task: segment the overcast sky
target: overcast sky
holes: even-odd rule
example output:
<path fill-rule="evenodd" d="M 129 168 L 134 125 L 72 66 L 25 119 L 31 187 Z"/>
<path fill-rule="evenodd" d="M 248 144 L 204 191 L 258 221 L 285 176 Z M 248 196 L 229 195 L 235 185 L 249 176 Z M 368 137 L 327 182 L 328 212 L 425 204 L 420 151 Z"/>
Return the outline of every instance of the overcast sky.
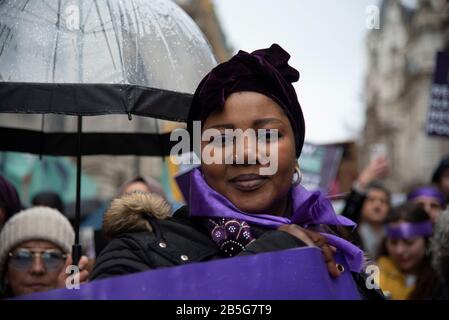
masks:
<path fill-rule="evenodd" d="M 370 5 L 378 5 L 379 1 L 372 0 L 220 0 L 213 0 L 215 7 L 228 41 L 233 48 L 248 51 L 269 47 L 273 43 L 277 43 L 291 54 L 290 64 L 300 71 L 301 78 L 295 85 L 306 120 L 306 141 L 320 143 L 340 142 L 350 139 L 356 139 L 362 129 L 364 121 L 363 86 L 363 79 L 365 67 L 365 42 L 367 13 L 366 8 Z M 408 5 L 414 5 L 416 0 L 403 0 Z"/>

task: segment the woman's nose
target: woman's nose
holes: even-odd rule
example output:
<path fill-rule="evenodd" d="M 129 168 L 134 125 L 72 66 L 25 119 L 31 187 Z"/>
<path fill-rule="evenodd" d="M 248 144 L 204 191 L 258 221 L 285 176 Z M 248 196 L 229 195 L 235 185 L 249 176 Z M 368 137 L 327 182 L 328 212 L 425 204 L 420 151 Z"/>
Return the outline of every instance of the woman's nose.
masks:
<path fill-rule="evenodd" d="M 30 268 L 30 272 L 34 274 L 42 274 L 46 272 L 45 266 L 43 262 L 41 257 L 34 257 L 33 260 L 32 264 Z"/>
<path fill-rule="evenodd" d="M 239 148 L 241 154 L 242 152 L 242 156 L 243 164 L 247 165 L 256 164 L 258 159 L 257 158 L 257 138 L 254 136 L 250 134 L 245 134 L 243 138 L 236 141 L 240 141 L 241 145 L 239 147 L 239 144 L 236 145 L 238 158 L 239 156 Z"/>
<path fill-rule="evenodd" d="M 405 243 L 404 245 L 402 242 L 402 241 L 398 243 L 396 247 L 396 253 L 399 255 L 401 255 L 405 253 L 406 249 Z"/>

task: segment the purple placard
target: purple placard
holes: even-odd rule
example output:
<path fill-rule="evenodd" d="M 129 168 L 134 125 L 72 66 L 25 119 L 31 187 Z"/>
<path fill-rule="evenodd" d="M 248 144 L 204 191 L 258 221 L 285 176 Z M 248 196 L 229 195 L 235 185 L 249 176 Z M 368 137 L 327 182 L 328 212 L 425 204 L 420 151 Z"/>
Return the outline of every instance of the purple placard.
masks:
<path fill-rule="evenodd" d="M 336 256 L 336 260 L 345 267 L 345 271 L 338 279 L 332 279 L 329 274 L 320 249 L 308 247 L 247 256 L 222 259 L 213 261 L 160 269 L 95 281 L 85 284 L 78 290 L 60 289 L 19 297 L 26 300 L 48 300 L 59 299 L 80 300 L 84 299 L 101 300 L 241 300 L 286 300 L 307 299 L 339 300 L 343 299 L 356 300 L 360 299 L 355 283 L 345 262 L 341 256 Z"/>

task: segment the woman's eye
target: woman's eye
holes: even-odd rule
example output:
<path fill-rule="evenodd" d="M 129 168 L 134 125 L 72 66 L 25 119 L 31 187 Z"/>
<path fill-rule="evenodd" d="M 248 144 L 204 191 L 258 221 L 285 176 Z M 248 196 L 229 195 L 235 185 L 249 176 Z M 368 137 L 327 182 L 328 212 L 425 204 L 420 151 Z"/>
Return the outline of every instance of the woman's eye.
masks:
<path fill-rule="evenodd" d="M 278 131 L 276 130 L 262 130 L 258 135 L 258 140 L 273 142 L 278 140 L 280 136 Z"/>
<path fill-rule="evenodd" d="M 42 254 L 43 258 L 51 259 L 55 260 L 59 260 L 63 258 L 61 253 L 56 252 L 46 252 Z"/>
<path fill-rule="evenodd" d="M 398 239 L 388 239 L 389 244 L 393 246 L 396 246 L 398 243 Z"/>
<path fill-rule="evenodd" d="M 230 144 L 233 142 L 233 137 L 228 135 L 222 134 L 224 135 L 214 136 L 210 142 L 212 144 L 216 146 L 222 146 Z"/>
<path fill-rule="evenodd" d="M 417 241 L 419 237 L 414 237 L 409 239 L 405 239 L 405 241 L 404 241 L 407 246 L 411 246 Z"/>
<path fill-rule="evenodd" d="M 32 254 L 31 253 L 23 252 L 18 252 L 15 256 L 16 259 L 19 260 L 24 260 L 32 258 Z"/>

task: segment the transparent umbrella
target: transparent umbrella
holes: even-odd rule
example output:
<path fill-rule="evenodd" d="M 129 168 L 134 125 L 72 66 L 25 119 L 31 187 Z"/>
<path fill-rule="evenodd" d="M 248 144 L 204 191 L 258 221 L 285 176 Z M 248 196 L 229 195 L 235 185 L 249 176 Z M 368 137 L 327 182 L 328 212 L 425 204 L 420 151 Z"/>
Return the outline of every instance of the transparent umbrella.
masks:
<path fill-rule="evenodd" d="M 0 150 L 27 152 L 37 154 L 78 156 L 76 245 L 79 241 L 79 199 L 81 155 L 94 154 L 163 156 L 169 154 L 171 144 L 168 133 L 161 133 L 159 119 L 183 122 L 186 118 L 193 92 L 201 79 L 216 63 L 208 42 L 190 17 L 171 0 L 2 0 L 0 4 L 0 114 Z M 74 262 L 78 251 L 79 246 L 74 248 Z"/>

